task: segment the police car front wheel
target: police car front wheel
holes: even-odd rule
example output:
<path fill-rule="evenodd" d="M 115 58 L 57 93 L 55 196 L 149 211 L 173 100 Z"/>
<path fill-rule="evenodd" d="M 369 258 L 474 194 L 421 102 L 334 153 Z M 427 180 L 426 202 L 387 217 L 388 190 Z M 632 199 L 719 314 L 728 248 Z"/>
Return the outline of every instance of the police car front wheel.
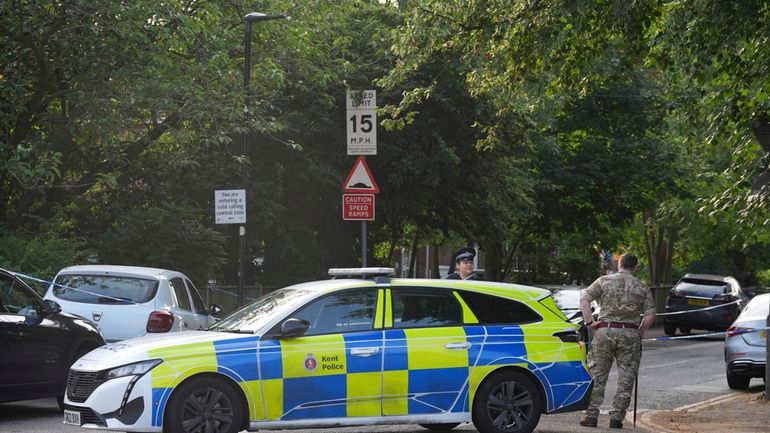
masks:
<path fill-rule="evenodd" d="M 531 433 L 538 424 L 541 412 L 542 398 L 539 387 L 528 377 L 522 373 L 514 371 L 502 371 L 492 375 L 482 383 L 477 392 L 473 407 L 473 422 L 480 433 Z"/>
<path fill-rule="evenodd" d="M 187 381 L 175 391 L 169 403 L 164 424 L 164 433 L 196 433 L 203 432 L 236 433 L 242 430 L 245 424 L 243 419 L 244 413 L 240 398 L 233 388 L 223 381 L 212 377 L 205 377 Z"/>

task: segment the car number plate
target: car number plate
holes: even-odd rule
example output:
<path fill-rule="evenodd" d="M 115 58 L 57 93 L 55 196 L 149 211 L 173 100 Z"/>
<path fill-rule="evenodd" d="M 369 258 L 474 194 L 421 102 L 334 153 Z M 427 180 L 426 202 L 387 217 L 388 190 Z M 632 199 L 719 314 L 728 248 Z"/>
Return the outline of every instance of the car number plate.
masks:
<path fill-rule="evenodd" d="M 76 411 L 68 410 L 64 410 L 64 424 L 74 425 L 79 426 L 81 425 L 80 416 L 80 412 Z"/>
<path fill-rule="evenodd" d="M 709 305 L 709 301 L 704 299 L 694 299 L 690 298 L 689 300 L 688 298 L 688 304 L 693 305 L 703 306 L 707 306 Z"/>

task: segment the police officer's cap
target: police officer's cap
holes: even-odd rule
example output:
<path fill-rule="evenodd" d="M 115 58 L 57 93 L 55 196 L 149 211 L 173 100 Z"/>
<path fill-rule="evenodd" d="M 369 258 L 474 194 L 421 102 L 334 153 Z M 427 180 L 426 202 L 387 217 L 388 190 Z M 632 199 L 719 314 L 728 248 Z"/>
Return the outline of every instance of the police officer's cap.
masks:
<path fill-rule="evenodd" d="M 472 259 L 476 256 L 476 249 L 469 247 L 463 247 L 454 253 L 455 258 L 455 262 L 460 262 L 458 261 Z"/>

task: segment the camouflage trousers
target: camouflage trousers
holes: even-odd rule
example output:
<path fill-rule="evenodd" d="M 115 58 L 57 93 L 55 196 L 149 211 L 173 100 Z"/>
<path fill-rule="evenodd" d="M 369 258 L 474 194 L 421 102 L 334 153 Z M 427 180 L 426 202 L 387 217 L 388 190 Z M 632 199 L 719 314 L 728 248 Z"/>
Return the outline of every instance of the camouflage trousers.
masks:
<path fill-rule="evenodd" d="M 638 372 L 641 354 L 641 339 L 637 329 L 608 328 L 601 328 L 595 331 L 587 357 L 588 366 L 593 376 L 594 384 L 589 405 L 585 412 L 588 417 L 598 418 L 600 407 L 604 399 L 606 382 L 615 359 L 618 369 L 618 380 L 617 389 L 610 414 L 611 419 L 622 421 L 629 406 L 636 376 Z"/>

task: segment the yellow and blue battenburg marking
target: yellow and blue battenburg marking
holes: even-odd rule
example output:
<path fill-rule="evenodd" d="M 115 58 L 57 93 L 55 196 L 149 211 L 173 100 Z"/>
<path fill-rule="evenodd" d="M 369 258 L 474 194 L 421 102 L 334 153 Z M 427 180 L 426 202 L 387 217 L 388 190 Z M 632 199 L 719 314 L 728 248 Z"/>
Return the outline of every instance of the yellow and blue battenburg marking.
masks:
<path fill-rule="evenodd" d="M 226 375 L 239 385 L 248 399 L 250 419 L 254 421 L 298 420 L 303 419 L 471 412 L 472 397 L 485 377 L 503 366 L 517 366 L 528 370 L 542 383 L 549 413 L 579 401 L 589 389 L 591 379 L 583 364 L 579 345 L 561 343 L 536 326 L 480 325 L 449 327 L 377 330 L 347 334 L 311 336 L 282 340 L 260 340 L 257 336 L 224 340 L 212 343 L 199 343 L 152 351 L 150 357 L 163 358 L 164 362 L 152 371 L 153 426 L 162 426 L 162 415 L 172 389 L 192 374 L 208 372 Z"/>

